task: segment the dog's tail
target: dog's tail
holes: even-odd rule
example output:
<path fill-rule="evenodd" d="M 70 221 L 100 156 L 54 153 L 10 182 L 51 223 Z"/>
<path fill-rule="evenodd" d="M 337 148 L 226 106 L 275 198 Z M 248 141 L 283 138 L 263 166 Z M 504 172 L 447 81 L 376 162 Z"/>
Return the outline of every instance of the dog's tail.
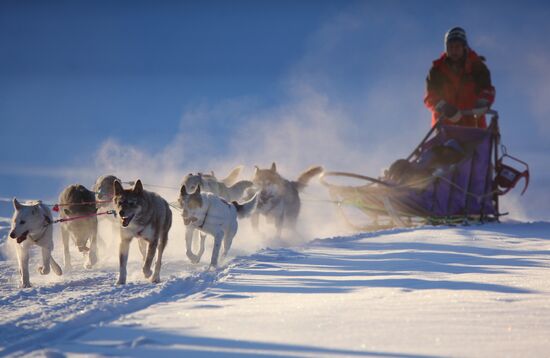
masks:
<path fill-rule="evenodd" d="M 248 201 L 241 204 L 240 205 L 237 201 L 233 201 L 232 203 L 235 207 L 237 211 L 237 214 L 239 218 L 243 218 L 247 217 L 252 213 L 255 208 L 256 207 L 258 194 L 255 194 L 253 198 Z"/>
<path fill-rule="evenodd" d="M 228 188 L 228 189 L 230 196 L 230 200 L 233 201 L 241 199 L 243 197 L 245 190 L 253 186 L 252 182 L 247 180 L 243 180 L 237 182 Z"/>
<path fill-rule="evenodd" d="M 219 180 L 228 187 L 229 187 L 235 184 L 242 169 L 243 169 L 243 165 L 235 167 L 229 174 L 228 174 L 226 178 Z"/>
<path fill-rule="evenodd" d="M 50 257 L 50 266 L 56 275 L 61 276 L 62 274 L 62 270 L 58 263 L 55 261 L 53 257 Z"/>
<path fill-rule="evenodd" d="M 313 166 L 308 169 L 301 174 L 296 181 L 291 182 L 294 187 L 299 191 L 303 190 L 307 185 L 310 180 L 314 177 L 322 173 L 324 169 L 320 166 Z"/>

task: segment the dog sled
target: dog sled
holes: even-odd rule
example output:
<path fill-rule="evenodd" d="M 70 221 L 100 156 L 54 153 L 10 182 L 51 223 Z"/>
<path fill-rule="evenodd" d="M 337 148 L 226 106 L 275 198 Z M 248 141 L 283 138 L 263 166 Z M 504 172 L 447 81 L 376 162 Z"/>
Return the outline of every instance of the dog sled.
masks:
<path fill-rule="evenodd" d="M 527 189 L 529 182 L 529 169 L 528 164 L 508 154 L 505 147 L 500 144 L 500 136 L 497 111 L 486 112 L 492 118 L 487 129 L 445 125 L 440 121 L 432 128 L 413 152 L 405 159 L 396 160 L 381 178 L 343 172 L 326 172 L 320 177 L 321 182 L 327 189 L 332 201 L 337 203 L 338 212 L 349 226 L 356 230 L 367 231 L 385 228 L 402 227 L 426 224 L 466 224 L 474 222 L 486 222 L 499 221 L 500 217 L 507 214 L 499 212 L 499 197 L 506 194 L 524 178 L 525 183 L 522 193 Z M 463 111 L 464 116 L 474 112 Z"/>

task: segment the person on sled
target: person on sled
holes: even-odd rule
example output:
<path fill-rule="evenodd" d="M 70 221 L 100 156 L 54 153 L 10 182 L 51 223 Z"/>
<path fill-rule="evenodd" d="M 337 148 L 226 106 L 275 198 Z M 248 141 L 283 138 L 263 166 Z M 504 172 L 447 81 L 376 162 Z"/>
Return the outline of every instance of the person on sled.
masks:
<path fill-rule="evenodd" d="M 495 96 L 495 90 L 491 82 L 490 72 L 484 62 L 485 58 L 479 55 L 468 46 L 465 30 L 459 27 L 454 27 L 445 34 L 445 51 L 440 58 L 434 61 L 426 80 L 426 95 L 424 101 L 425 105 L 432 111 L 432 127 L 436 124 L 439 118 L 443 118 L 444 124 L 451 124 L 469 127 L 486 128 L 487 126 L 484 114 L 493 104 Z M 464 110 L 475 110 L 472 113 L 462 115 Z"/>

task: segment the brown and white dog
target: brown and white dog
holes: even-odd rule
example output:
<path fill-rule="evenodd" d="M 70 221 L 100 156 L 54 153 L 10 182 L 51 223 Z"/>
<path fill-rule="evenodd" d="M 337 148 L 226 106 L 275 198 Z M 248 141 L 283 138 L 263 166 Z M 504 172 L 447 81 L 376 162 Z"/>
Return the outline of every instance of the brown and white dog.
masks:
<path fill-rule="evenodd" d="M 65 188 L 59 196 L 59 212 L 62 219 L 74 217 L 83 217 L 76 220 L 68 221 L 61 224 L 61 232 L 64 249 L 64 267 L 66 271 L 72 269 L 69 245 L 69 241 L 72 240 L 80 252 L 86 256 L 85 268 L 91 268 L 96 264 L 98 259 L 97 240 L 97 225 L 98 221 L 95 215 L 97 211 L 95 193 L 91 191 L 79 184 L 74 184 Z"/>

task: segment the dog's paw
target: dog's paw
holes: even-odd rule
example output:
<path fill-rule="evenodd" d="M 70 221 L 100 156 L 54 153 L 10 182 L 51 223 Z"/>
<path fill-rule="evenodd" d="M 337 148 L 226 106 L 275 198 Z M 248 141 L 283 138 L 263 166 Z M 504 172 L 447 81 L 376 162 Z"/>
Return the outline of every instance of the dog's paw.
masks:
<path fill-rule="evenodd" d="M 23 289 L 24 288 L 30 288 L 33 286 L 29 283 L 31 282 L 22 282 L 19 286 L 19 288 Z"/>
<path fill-rule="evenodd" d="M 88 258 L 87 262 L 90 267 L 92 267 L 96 264 L 98 260 L 96 255 L 95 254 L 95 253 L 90 252 L 89 256 L 88 254 Z"/>
<path fill-rule="evenodd" d="M 191 263 L 196 264 L 200 262 L 200 256 L 195 255 L 191 253 L 187 253 L 187 257 L 188 257 Z"/>
<path fill-rule="evenodd" d="M 120 278 L 116 281 L 116 285 L 119 286 L 124 285 L 126 284 L 126 280 L 124 279 L 120 279 Z"/>
<path fill-rule="evenodd" d="M 143 270 L 142 270 L 145 277 L 146 278 L 147 278 L 151 277 L 152 273 L 153 273 L 151 269 L 149 268 L 143 268 Z"/>
<path fill-rule="evenodd" d="M 208 271 L 216 271 L 218 268 L 217 264 L 210 264 L 208 268 Z"/>
<path fill-rule="evenodd" d="M 55 274 L 59 276 L 63 275 L 63 269 L 62 271 L 61 267 L 57 266 L 58 267 L 53 266 L 52 268 Z"/>
<path fill-rule="evenodd" d="M 160 283 L 160 278 L 157 274 L 157 276 L 152 276 L 150 280 L 152 282 L 150 283 L 154 283 L 156 284 Z"/>
<path fill-rule="evenodd" d="M 49 274 L 50 270 L 50 269 L 49 265 L 48 267 L 41 266 L 38 268 L 38 272 L 42 275 L 46 275 Z"/>
<path fill-rule="evenodd" d="M 63 269 L 66 273 L 72 271 L 72 265 L 70 264 L 65 264 Z"/>
<path fill-rule="evenodd" d="M 86 269 L 90 269 L 94 267 L 94 266 L 97 262 L 97 260 L 92 260 L 88 259 L 87 261 L 86 259 L 86 262 L 84 266 Z"/>

